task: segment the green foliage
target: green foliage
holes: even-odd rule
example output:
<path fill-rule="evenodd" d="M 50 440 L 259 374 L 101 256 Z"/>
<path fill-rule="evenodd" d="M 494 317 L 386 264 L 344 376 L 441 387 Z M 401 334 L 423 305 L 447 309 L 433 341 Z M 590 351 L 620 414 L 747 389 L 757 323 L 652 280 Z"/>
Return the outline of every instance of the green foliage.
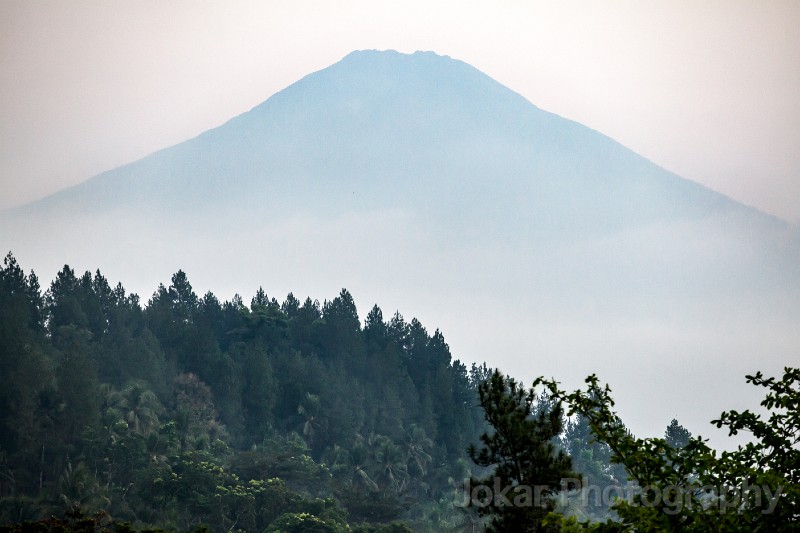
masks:
<path fill-rule="evenodd" d="M 675 446 L 660 438 L 640 439 L 628 433 L 614 409 L 609 387 L 601 387 L 596 376 L 587 377 L 587 390 L 568 393 L 561 390 L 556 382 L 541 378 L 536 382 L 546 385 L 554 397 L 570 404 L 570 413 L 586 417 L 597 439 L 607 444 L 612 452 L 611 460 L 622 465 L 641 489 L 630 501 L 619 500 L 614 507 L 620 520 L 597 524 L 585 524 L 586 528 L 601 531 L 781 531 L 800 521 L 800 451 L 797 446 L 800 424 L 798 409 L 800 398 L 800 369 L 786 368 L 782 379 L 764 378 L 761 373 L 746 377 L 749 383 L 767 388 L 768 392 L 761 404 L 770 414 L 767 420 L 750 411 L 724 413 L 714 422 L 718 427 L 727 426 L 732 435 L 742 431 L 749 431 L 755 440 L 731 452 L 716 453 L 699 437 L 689 438 L 683 447 Z"/>
<path fill-rule="evenodd" d="M 44 519 L 22 521 L 16 524 L 0 524 L 0 533 L 133 533 L 137 531 L 144 533 L 167 533 L 163 528 L 145 528 L 141 529 L 133 528 L 129 523 L 112 520 L 107 513 L 100 511 L 88 516 L 81 507 L 77 506 L 67 510 L 62 518 L 52 516 Z M 207 528 L 200 526 L 186 533 L 207 533 Z"/>
<path fill-rule="evenodd" d="M 213 530 L 346 530 L 348 522 L 365 530 L 403 531 L 393 520 L 422 515 L 411 510 L 433 504 L 445 515 L 460 512 L 445 502 L 453 476 L 462 476 L 466 445 L 475 439 L 482 422 L 476 404 L 477 382 L 461 363 L 452 360 L 444 338 L 438 330 L 432 337 L 416 319 L 407 324 L 398 312 L 387 323 L 375 305 L 362 328 L 353 296 L 343 289 L 337 297 L 322 304 L 308 297 L 302 302 L 290 294 L 282 304 L 259 289 L 248 308 L 239 295 L 222 303 L 210 292 L 198 298 L 185 272 L 177 271 L 168 286 L 160 285 L 145 306 L 119 283 L 113 288 L 99 271 L 79 275 L 65 265 L 42 296 L 37 275 L 24 273 L 10 253 L 0 269 L 0 523 L 19 523 L 54 516 L 53 521 L 36 527 L 71 527 L 66 511 L 79 504 L 89 518 L 96 511 L 106 513 L 100 528 L 130 531 L 144 529 L 191 530 L 205 526 Z"/>
<path fill-rule="evenodd" d="M 491 378 L 479 385 L 480 401 L 492 430 L 481 435 L 482 448 L 470 447 L 470 456 L 480 467 L 493 467 L 487 478 L 471 480 L 470 504 L 477 506 L 479 514 L 488 514 L 492 519 L 487 531 L 536 531 L 541 529 L 543 517 L 554 508 L 552 496 L 560 490 L 562 479 L 574 477 L 569 456 L 555 446 L 554 441 L 563 431 L 563 414 L 560 403 L 541 402 L 533 389 L 526 390 L 523 385 L 495 370 Z M 482 493 L 477 487 L 483 487 Z"/>
<path fill-rule="evenodd" d="M 677 419 L 673 419 L 665 431 L 665 434 L 664 438 L 668 445 L 672 446 L 674 448 L 681 448 L 687 445 L 691 439 L 691 433 L 685 428 L 678 423 Z"/>
<path fill-rule="evenodd" d="M 413 530 L 404 524 L 397 522 L 391 522 L 393 523 L 382 525 L 368 525 L 356 526 L 351 530 L 355 533 L 412 533 Z"/>
<path fill-rule="evenodd" d="M 562 440 L 564 448 L 571 458 L 574 471 L 580 474 L 580 487 L 566 495 L 562 493 L 562 498 L 566 496 L 567 500 L 562 502 L 562 512 L 584 520 L 603 520 L 611 517 L 609 502 L 603 500 L 602 493 L 613 494 L 618 489 L 626 485 L 628 475 L 622 466 L 611 463 L 611 448 L 605 443 L 597 440 L 586 417 L 577 413 L 567 423 Z"/>
<path fill-rule="evenodd" d="M 12 255 L 8 253 L 0 270 L 0 496 L 33 495 L 40 484 L 40 474 L 43 461 L 42 447 L 50 448 L 54 438 L 53 432 L 57 407 L 51 404 L 57 404 L 52 358 L 47 353 L 48 347 L 41 318 L 43 306 L 35 273 L 26 276 Z"/>
<path fill-rule="evenodd" d="M 346 525 L 332 520 L 328 520 L 306 513 L 285 513 L 274 522 L 266 531 L 280 533 L 338 533 L 348 531 Z"/>
<path fill-rule="evenodd" d="M 87 330 L 78 328 L 71 324 L 59 327 L 56 333 L 61 347 L 57 370 L 57 389 L 62 403 L 60 407 L 61 414 L 59 418 L 63 421 L 66 441 L 75 442 L 83 433 L 94 430 L 97 422 L 99 408 L 97 395 L 98 387 L 94 368 L 89 357 L 91 333 Z"/>
<path fill-rule="evenodd" d="M 545 397 L 486 367 L 453 360 L 443 335 L 395 312 L 387 321 L 376 304 L 361 325 L 353 296 L 344 289 L 332 301 L 299 300 L 290 293 L 282 304 L 259 289 L 248 308 L 239 295 L 221 303 L 211 292 L 198 298 L 184 272 L 175 273 L 168 287 L 160 285 L 145 307 L 119 283 L 113 288 L 99 271 L 78 275 L 66 265 L 43 294 L 35 273 L 25 274 L 10 253 L 0 269 L 0 531 L 410 531 L 475 531 L 492 521 L 488 530 L 705 531 L 776 531 L 794 528 L 800 516 L 800 464 L 798 407 L 800 371 L 788 367 L 781 378 L 749 376 L 747 381 L 766 390 L 765 417 L 749 411 L 724 413 L 714 423 L 734 433 L 749 432 L 754 440 L 734 451 L 717 453 L 673 419 L 662 439 L 640 439 L 630 434 L 614 411 L 610 391 L 591 376 L 586 391 L 563 392 L 554 381 L 536 380 L 550 391 Z M 539 487 L 540 507 L 460 507 L 459 484 L 465 479 L 491 487 Z M 613 506 L 582 504 L 587 486 L 558 494 L 561 478 L 582 477 L 601 490 L 626 487 L 629 479 L 650 490 Z M 477 468 L 468 463 L 467 446 L 480 438 L 481 448 L 470 449 Z M 560 402 L 570 405 L 566 426 Z"/>

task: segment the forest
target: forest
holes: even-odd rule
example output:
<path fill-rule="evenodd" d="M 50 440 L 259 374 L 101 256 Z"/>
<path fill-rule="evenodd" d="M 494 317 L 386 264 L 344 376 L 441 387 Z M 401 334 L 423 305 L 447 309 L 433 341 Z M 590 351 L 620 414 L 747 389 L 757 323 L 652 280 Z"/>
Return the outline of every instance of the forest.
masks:
<path fill-rule="evenodd" d="M 9 252 L 0 271 L 0 531 L 260 531 L 308 532 L 499 531 L 705 531 L 745 531 L 793 528 L 798 520 L 800 370 L 788 368 L 782 379 L 749 376 L 749 381 L 770 391 L 762 406 L 772 413 L 767 421 L 749 411 L 723 413 L 716 425 L 753 433 L 754 441 L 738 451 L 717 453 L 673 419 L 662 438 L 640 439 L 630 434 L 614 411 L 610 390 L 591 375 L 585 391 L 564 392 L 556 382 L 539 378 L 530 389 L 484 364 L 465 364 L 453 357 L 443 335 L 395 312 L 387 318 L 376 304 L 361 321 L 352 295 L 344 288 L 332 301 L 300 300 L 290 293 L 280 302 L 260 288 L 247 304 L 239 294 L 224 303 L 211 293 L 196 295 L 185 272 L 178 271 L 145 302 L 97 272 L 78 275 L 66 265 L 44 290 L 34 272 L 26 273 Z M 645 491 L 628 498 L 597 498 L 634 483 L 659 493 L 658 503 Z M 757 500 L 733 491 L 743 483 L 767 489 Z"/>

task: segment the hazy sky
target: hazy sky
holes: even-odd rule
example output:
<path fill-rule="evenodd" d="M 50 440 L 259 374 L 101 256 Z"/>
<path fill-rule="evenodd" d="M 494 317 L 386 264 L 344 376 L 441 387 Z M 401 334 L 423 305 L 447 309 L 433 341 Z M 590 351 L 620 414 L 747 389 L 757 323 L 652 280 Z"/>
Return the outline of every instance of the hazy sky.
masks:
<path fill-rule="evenodd" d="M 334 63 L 354 49 L 431 50 L 466 61 L 528 98 L 534 104 L 597 129 L 672 171 L 793 222 L 800 220 L 800 1 L 745 1 L 493 2 L 259 1 L 22 1 L 0 0 L 0 208 L 24 203 L 193 136 L 247 110 L 304 75 Z"/>

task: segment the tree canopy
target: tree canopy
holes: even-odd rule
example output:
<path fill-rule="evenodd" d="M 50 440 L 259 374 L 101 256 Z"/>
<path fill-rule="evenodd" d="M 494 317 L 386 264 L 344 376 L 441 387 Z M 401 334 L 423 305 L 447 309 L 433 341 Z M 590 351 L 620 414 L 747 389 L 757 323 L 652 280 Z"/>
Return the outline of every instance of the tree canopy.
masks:
<path fill-rule="evenodd" d="M 332 301 L 299 300 L 290 293 L 282 303 L 259 288 L 247 307 L 240 296 L 221 302 L 213 293 L 197 296 L 186 273 L 178 270 L 168 285 L 160 285 L 144 305 L 138 295 L 127 293 L 121 283 L 113 288 L 99 271 L 81 275 L 65 265 L 43 293 L 35 273 L 26 274 L 9 253 L 0 270 L 0 525 L 58 516 L 69 523 L 68 511 L 85 521 L 99 511 L 115 524 L 183 530 L 206 526 L 213 530 L 340 531 L 364 526 L 380 532 L 396 520 L 435 530 L 440 523 L 456 527 L 466 520 L 464 512 L 453 505 L 451 478 L 465 476 L 466 450 L 484 426 L 477 398 L 477 375 L 452 356 L 443 335 L 394 311 L 387 322 L 376 304 L 361 323 L 353 296 L 344 288 Z"/>
<path fill-rule="evenodd" d="M 556 381 L 538 378 L 531 388 L 489 367 L 455 360 L 442 332 L 373 305 L 361 321 L 355 299 L 345 288 L 329 302 L 287 295 L 281 303 L 260 287 L 247 306 L 239 294 L 224 302 L 210 292 L 198 297 L 184 271 L 177 271 L 168 286 L 159 285 L 146 303 L 119 283 L 113 287 L 99 270 L 78 275 L 66 264 L 44 291 L 35 272 L 25 273 L 10 252 L 0 268 L 0 531 L 370 531 L 779 531 L 796 529 L 800 516 L 800 369 L 788 368 L 777 378 L 755 373 L 746 380 L 767 392 L 760 411 L 727 411 L 712 423 L 734 434 L 748 432 L 752 441 L 732 451 L 717 452 L 673 419 L 662 437 L 641 438 L 631 434 L 615 411 L 610 389 L 591 375 L 584 390 L 564 391 Z"/>

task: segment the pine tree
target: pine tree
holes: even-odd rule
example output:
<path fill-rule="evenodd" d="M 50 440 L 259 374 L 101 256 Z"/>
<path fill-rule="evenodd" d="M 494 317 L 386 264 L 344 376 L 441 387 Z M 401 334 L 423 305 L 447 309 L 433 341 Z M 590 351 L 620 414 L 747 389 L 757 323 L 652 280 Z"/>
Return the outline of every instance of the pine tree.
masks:
<path fill-rule="evenodd" d="M 495 371 L 490 379 L 479 385 L 480 402 L 485 412 L 485 418 L 493 429 L 481 436 L 482 448 L 470 446 L 469 454 L 478 466 L 494 468 L 485 479 L 471 480 L 470 503 L 477 507 L 479 514 L 489 515 L 492 519 L 487 531 L 496 532 L 517 531 L 522 532 L 547 530 L 542 524 L 543 519 L 554 507 L 552 496 L 559 490 L 563 479 L 575 477 L 571 470 L 571 458 L 561 450 L 557 450 L 554 441 L 563 430 L 563 412 L 560 402 L 552 403 L 549 410 L 536 410 L 539 398 L 532 389 L 526 391 L 522 384 Z"/>
<path fill-rule="evenodd" d="M 690 432 L 677 421 L 677 419 L 673 419 L 665 431 L 665 439 L 667 443 L 674 448 L 682 448 L 688 444 L 692 436 Z"/>

